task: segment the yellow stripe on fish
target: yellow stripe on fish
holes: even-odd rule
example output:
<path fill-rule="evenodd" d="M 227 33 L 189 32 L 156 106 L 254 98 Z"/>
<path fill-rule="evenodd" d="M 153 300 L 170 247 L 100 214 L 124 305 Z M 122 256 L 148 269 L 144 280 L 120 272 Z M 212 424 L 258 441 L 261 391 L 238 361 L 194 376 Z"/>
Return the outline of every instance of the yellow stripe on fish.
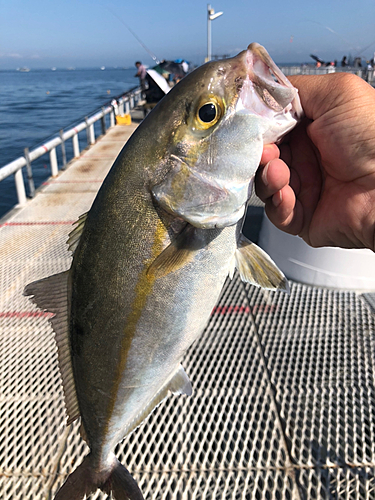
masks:
<path fill-rule="evenodd" d="M 160 219 L 155 230 L 153 245 L 151 249 L 151 257 L 145 261 L 144 266 L 135 289 L 135 297 L 131 307 L 131 311 L 128 317 L 124 331 L 122 344 L 121 346 L 120 361 L 118 365 L 116 379 L 112 391 L 111 405 L 108 409 L 108 424 L 115 407 L 118 392 L 121 381 L 121 376 L 124 372 L 132 342 L 140 318 L 147 302 L 148 297 L 152 292 L 155 281 L 157 277 L 155 273 L 149 271 L 149 266 L 163 250 L 165 241 L 168 233 L 167 229 Z"/>

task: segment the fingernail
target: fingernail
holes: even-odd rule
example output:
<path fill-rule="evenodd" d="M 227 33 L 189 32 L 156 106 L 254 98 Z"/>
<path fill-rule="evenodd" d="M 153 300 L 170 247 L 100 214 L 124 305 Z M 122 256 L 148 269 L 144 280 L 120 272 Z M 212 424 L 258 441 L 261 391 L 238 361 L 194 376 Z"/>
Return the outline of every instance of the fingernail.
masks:
<path fill-rule="evenodd" d="M 272 200 L 274 206 L 277 207 L 281 204 L 282 200 L 282 193 L 283 192 L 279 191 L 273 195 Z"/>
<path fill-rule="evenodd" d="M 266 187 L 267 185 L 268 187 L 268 170 L 270 162 L 268 162 L 264 167 L 262 173 L 262 180 Z"/>

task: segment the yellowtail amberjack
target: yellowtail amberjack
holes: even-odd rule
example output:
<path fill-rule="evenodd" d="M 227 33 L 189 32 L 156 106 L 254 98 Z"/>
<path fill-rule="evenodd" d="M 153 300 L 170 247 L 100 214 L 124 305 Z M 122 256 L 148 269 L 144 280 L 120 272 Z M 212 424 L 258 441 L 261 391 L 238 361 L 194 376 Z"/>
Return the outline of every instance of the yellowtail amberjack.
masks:
<path fill-rule="evenodd" d="M 70 476 L 57 494 L 56 499 L 80 499 L 99 488 L 112 494 L 117 499 L 141 499 L 142 495 L 134 480 L 112 453 L 116 444 L 135 429 L 169 393 L 191 395 L 191 384 L 180 363 L 185 352 L 203 330 L 227 277 L 237 268 L 243 281 L 271 289 L 287 289 L 286 279 L 266 254 L 241 234 L 242 223 L 253 177 L 258 166 L 264 144 L 276 142 L 295 125 L 302 113 L 297 93 L 260 44 L 251 44 L 248 49 L 230 59 L 208 63 L 187 76 L 172 89 L 137 129 L 119 155 L 104 182 L 89 212 L 80 218 L 68 241 L 74 256 L 70 270 L 28 285 L 25 294 L 32 295 L 37 306 L 56 314 L 51 321 L 56 335 L 69 424 L 80 416 L 82 434 L 91 452 Z"/>

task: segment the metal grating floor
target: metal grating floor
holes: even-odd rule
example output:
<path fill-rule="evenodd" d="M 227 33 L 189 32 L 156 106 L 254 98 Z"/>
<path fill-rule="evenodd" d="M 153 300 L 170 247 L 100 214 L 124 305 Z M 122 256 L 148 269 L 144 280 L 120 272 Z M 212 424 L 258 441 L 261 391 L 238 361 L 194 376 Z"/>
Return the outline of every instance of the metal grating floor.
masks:
<path fill-rule="evenodd" d="M 179 500 L 254 499 L 375 499 L 375 318 L 368 302 L 355 292 L 324 289 L 291 283 L 291 294 L 265 292 L 242 284 L 236 275 L 226 286 L 203 335 L 190 349 L 183 364 L 193 384 L 193 397 L 171 397 L 154 412 L 144 425 L 117 447 L 116 454 L 133 474 L 147 499 Z M 79 436 L 77 424 L 65 430 L 63 404 L 54 338 L 45 314 L 36 309 L 22 294 L 23 287 L 31 281 L 69 268 L 70 259 L 65 242 L 73 221 L 90 206 L 98 180 L 112 164 L 105 155 L 104 141 L 117 142 L 117 151 L 126 138 L 124 127 L 117 127 L 100 141 L 102 152 L 96 156 L 95 149 L 75 162 L 23 209 L 14 214 L 0 228 L 0 499 L 50 499 L 88 449 Z M 91 499 L 107 498 L 98 491 Z"/>

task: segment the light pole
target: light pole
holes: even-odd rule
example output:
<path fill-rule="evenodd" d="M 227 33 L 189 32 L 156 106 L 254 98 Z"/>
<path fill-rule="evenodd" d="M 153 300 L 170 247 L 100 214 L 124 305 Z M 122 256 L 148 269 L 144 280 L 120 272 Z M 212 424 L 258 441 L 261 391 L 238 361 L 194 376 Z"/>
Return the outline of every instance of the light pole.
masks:
<path fill-rule="evenodd" d="M 211 59 L 211 21 L 212 21 L 217 18 L 223 14 L 223 12 L 221 12 L 215 13 L 214 9 L 212 9 L 210 4 L 208 4 L 207 7 L 207 55 L 206 62 L 210 61 Z"/>

